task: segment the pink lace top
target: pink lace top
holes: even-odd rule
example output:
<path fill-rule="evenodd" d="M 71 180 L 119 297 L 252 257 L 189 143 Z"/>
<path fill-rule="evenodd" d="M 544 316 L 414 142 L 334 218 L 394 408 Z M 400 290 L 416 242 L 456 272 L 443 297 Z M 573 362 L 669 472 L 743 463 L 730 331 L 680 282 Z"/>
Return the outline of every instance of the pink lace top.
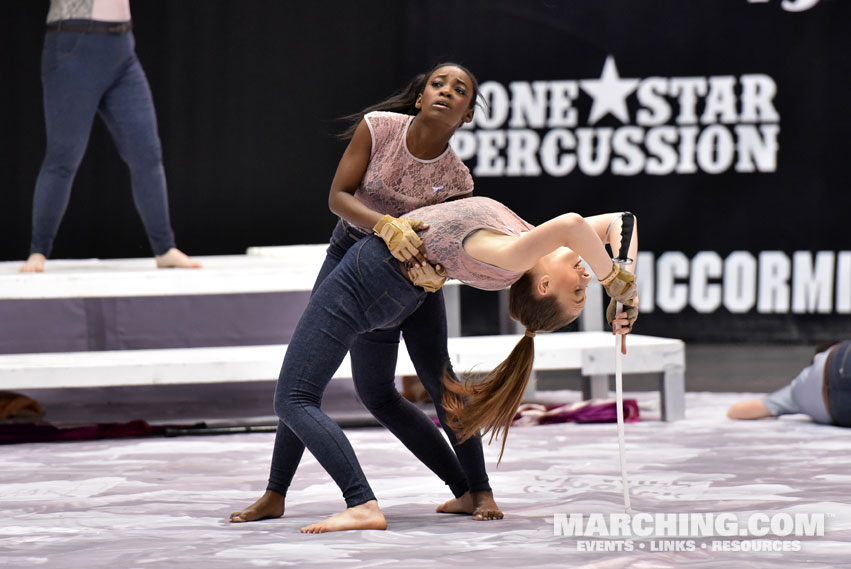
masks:
<path fill-rule="evenodd" d="M 419 233 L 426 247 L 426 256 L 429 261 L 443 265 L 446 269 L 448 276 L 474 287 L 486 290 L 499 290 L 509 286 L 520 278 L 524 272 L 511 271 L 494 266 L 475 259 L 463 249 L 463 243 L 466 237 L 478 229 L 488 229 L 505 234 L 517 236 L 535 227 L 525 221 L 501 203 L 486 197 L 473 197 L 425 207 L 410 212 L 409 217 L 427 222 L 431 227 Z"/>
<path fill-rule="evenodd" d="M 388 112 L 371 112 L 364 117 L 372 138 L 371 158 L 361 183 L 353 195 L 374 211 L 399 217 L 422 206 L 440 203 L 454 196 L 471 192 L 473 188 L 473 181 L 468 169 L 449 146 L 439 157 L 429 160 L 424 160 L 414 157 L 407 148 L 406 135 L 414 116 Z M 361 228 L 369 234 L 372 228 Z"/>

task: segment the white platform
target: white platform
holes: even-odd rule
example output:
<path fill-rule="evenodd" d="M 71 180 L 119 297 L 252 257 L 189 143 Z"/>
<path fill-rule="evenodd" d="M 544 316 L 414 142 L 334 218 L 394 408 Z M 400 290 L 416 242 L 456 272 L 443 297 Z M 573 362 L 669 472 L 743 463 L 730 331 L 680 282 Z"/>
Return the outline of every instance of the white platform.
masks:
<path fill-rule="evenodd" d="M 162 296 L 305 291 L 311 290 L 325 257 L 326 243 L 275 247 L 250 247 L 245 255 L 213 256 L 193 257 L 204 265 L 202 270 L 156 269 L 154 258 L 65 260 L 48 260 L 44 274 L 18 273 L 23 262 L 0 262 L 0 299 L 94 298 L 99 297 Z M 448 281 L 448 285 L 458 285 L 458 281 Z"/>
<path fill-rule="evenodd" d="M 288 255 L 279 257 L 253 256 L 244 255 L 195 257 L 205 266 L 201 270 L 156 269 L 153 258 L 100 260 L 47 260 L 45 274 L 23 274 L 18 272 L 22 262 L 0 262 L 0 299 L 84 298 L 105 297 L 219 294 L 299 291 L 311 289 L 325 256 L 326 245 L 297 245 L 288 247 Z"/>
<path fill-rule="evenodd" d="M 203 264 L 203 269 L 157 269 L 153 258 L 61 260 L 47 260 L 45 273 L 19 273 L 22 262 L 0 262 L 0 300 L 27 300 L 50 299 L 215 295 L 265 293 L 310 292 L 324 260 L 327 243 L 283 246 L 250 247 L 245 255 L 211 256 L 199 256 L 193 257 Z M 444 295 L 447 308 L 447 324 L 450 336 L 460 336 L 460 294 L 458 281 L 449 280 L 444 287 Z"/>
<path fill-rule="evenodd" d="M 0 355 L 0 389 L 19 390 L 42 388 L 63 388 L 232 382 L 277 379 L 287 345 L 237 346 L 230 347 Z M 637 335 L 628 337 L 629 355 L 623 358 L 624 374 L 656 372 L 661 374 L 660 388 L 663 420 L 681 419 L 684 412 L 684 390 L 675 388 L 682 385 L 685 362 L 685 346 L 680 340 Z M 614 341 L 611 334 L 604 332 L 577 332 L 571 333 L 540 334 L 536 338 L 535 370 L 579 370 L 587 376 L 614 373 Z M 505 359 L 521 336 L 517 335 L 450 338 L 448 347 L 453 366 L 458 373 L 490 371 Z M 403 345 L 399 351 L 396 375 L 412 375 L 416 372 Z M 334 377 L 352 377 L 348 356 Z"/>

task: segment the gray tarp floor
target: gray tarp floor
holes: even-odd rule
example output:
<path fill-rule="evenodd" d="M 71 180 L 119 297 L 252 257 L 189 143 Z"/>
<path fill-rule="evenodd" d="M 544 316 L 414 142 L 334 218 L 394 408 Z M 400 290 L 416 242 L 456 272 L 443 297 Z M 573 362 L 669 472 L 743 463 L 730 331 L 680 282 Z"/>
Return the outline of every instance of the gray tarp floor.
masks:
<path fill-rule="evenodd" d="M 554 519 L 561 514 L 617 514 L 623 512 L 615 424 L 519 427 L 512 430 L 503 462 L 496 467 L 497 444 L 486 448 L 492 485 L 507 517 L 499 522 L 477 522 L 465 516 L 435 514 L 434 506 L 449 497 L 448 491 L 387 432 L 378 428 L 346 430 L 388 519 L 389 530 L 302 535 L 298 528 L 344 509 L 339 490 L 307 452 L 288 497 L 286 517 L 235 526 L 224 521 L 231 511 L 247 505 L 263 492 L 274 435 L 268 433 L 216 436 L 12 445 L 1 448 L 0 489 L 0 566 L 70 569 L 313 567 L 358 568 L 484 567 L 703 568 L 798 567 L 806 564 L 823 567 L 851 567 L 851 430 L 813 424 L 801 417 L 754 422 L 733 422 L 723 416 L 727 406 L 744 395 L 725 393 L 687 393 L 687 419 L 673 424 L 650 420 L 626 426 L 633 510 L 638 513 L 735 513 L 741 521 L 752 514 L 825 514 L 825 536 L 805 537 L 767 535 L 759 540 L 791 547 L 796 540 L 800 551 L 768 553 L 713 551 L 712 541 L 731 548 L 740 537 L 635 538 L 630 552 L 579 551 L 587 540 L 610 546 L 622 541 L 554 534 Z M 690 538 L 695 551 L 661 552 L 652 549 L 687 545 Z M 640 399 L 656 399 L 645 392 Z"/>

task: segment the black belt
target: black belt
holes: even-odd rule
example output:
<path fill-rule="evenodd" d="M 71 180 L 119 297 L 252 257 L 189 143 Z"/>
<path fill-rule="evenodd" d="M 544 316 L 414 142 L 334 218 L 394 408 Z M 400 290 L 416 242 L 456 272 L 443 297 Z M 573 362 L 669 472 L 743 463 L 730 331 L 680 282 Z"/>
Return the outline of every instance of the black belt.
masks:
<path fill-rule="evenodd" d="M 94 21 L 88 24 L 65 24 L 61 22 L 49 24 L 45 27 L 49 31 L 66 31 L 84 33 L 98 33 L 121 34 L 126 33 L 132 30 L 132 23 L 119 23 L 97 22 Z"/>

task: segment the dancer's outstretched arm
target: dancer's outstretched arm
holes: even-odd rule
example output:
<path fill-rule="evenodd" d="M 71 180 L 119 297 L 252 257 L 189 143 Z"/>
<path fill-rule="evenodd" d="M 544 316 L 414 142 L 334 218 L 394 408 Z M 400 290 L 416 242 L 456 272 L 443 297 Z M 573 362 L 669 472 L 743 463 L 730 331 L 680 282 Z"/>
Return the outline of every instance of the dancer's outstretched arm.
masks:
<path fill-rule="evenodd" d="M 526 271 L 535 266 L 539 259 L 561 247 L 568 247 L 577 253 L 587 262 L 598 277 L 603 277 L 611 271 L 612 262 L 604 248 L 601 239 L 594 226 L 576 212 L 561 215 L 538 226 L 518 238 L 487 232 L 478 232 L 466 240 L 464 249 L 475 258 L 482 261 L 508 270 L 519 271 Z"/>
<path fill-rule="evenodd" d="M 620 250 L 621 228 L 620 222 L 623 212 L 616 212 L 586 217 L 586 221 L 592 226 L 599 237 L 604 244 L 609 244 L 614 252 Z M 634 261 L 637 259 L 638 241 L 638 226 L 637 217 L 633 216 L 634 222 L 628 257 Z M 635 264 L 625 268 L 630 272 L 634 272 Z M 608 232 L 608 239 L 605 238 Z"/>

